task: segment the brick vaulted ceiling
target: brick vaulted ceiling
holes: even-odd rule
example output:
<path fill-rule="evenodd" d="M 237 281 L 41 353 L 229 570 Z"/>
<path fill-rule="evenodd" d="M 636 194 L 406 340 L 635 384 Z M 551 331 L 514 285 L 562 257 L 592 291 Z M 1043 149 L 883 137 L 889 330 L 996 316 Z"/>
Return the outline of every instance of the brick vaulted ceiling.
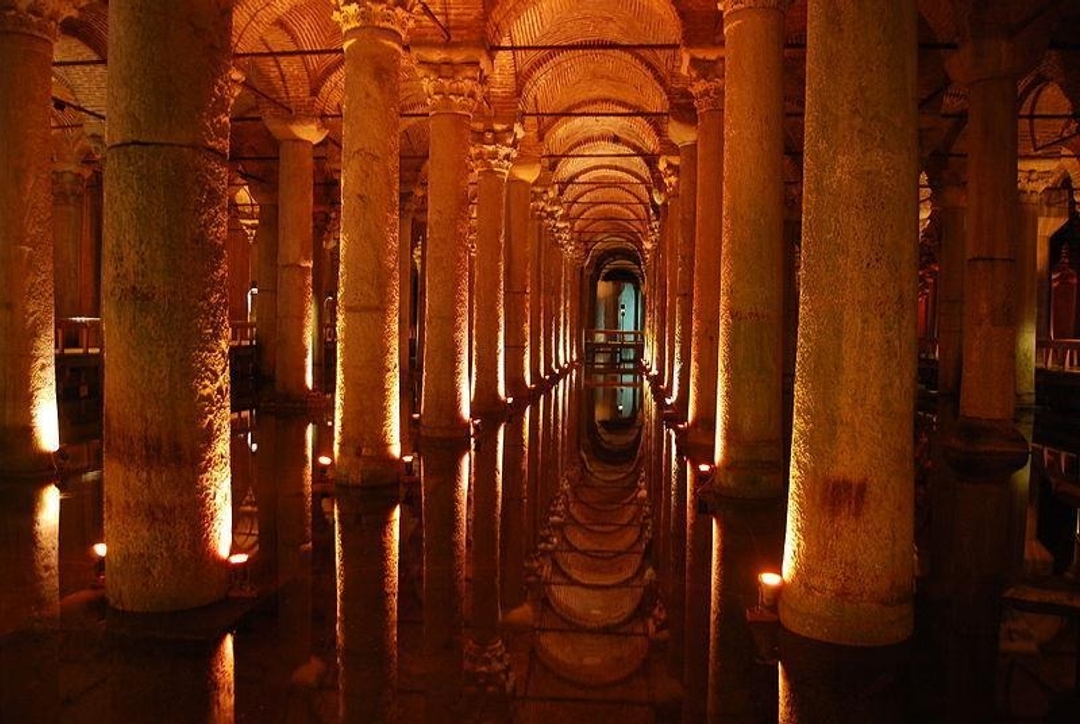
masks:
<path fill-rule="evenodd" d="M 478 114 L 521 122 L 529 132 L 525 142 L 537 143 L 580 241 L 594 243 L 611 236 L 636 240 L 646 232 L 653 209 L 651 189 L 661 186 L 659 169 L 664 157 L 678 154 L 668 135 L 668 117 L 693 115 L 682 66 L 683 48 L 723 44 L 723 18 L 715 0 L 423 0 L 407 43 L 414 47 L 452 43 L 487 47 L 491 60 L 486 103 Z M 995 5 L 994 17 L 1004 23 L 1021 48 L 1026 64 L 1019 85 L 1020 146 L 1023 156 L 1074 157 L 1080 147 L 1075 110 L 1080 96 L 1080 0 L 919 0 L 920 22 L 919 84 L 920 140 L 924 159 L 962 158 L 966 100 L 964 91 L 950 80 L 945 63 L 965 37 L 977 6 Z M 333 18 L 334 0 L 237 0 L 234 10 L 235 65 L 247 77 L 233 110 L 232 150 L 238 176 L 271 183 L 275 173 L 276 145 L 260 120 L 268 110 L 317 113 L 331 130 L 320 150 L 318 169 L 326 204 L 334 204 L 336 159 L 340 156 L 343 68 L 340 30 Z M 107 2 L 85 4 L 77 16 L 64 21 L 56 48 L 54 84 L 57 156 L 91 157 L 107 120 Z M 787 14 L 786 86 L 787 138 L 786 182 L 797 194 L 801 162 L 806 0 L 794 0 Z M 407 193 L 417 184 L 429 148 L 423 89 L 407 53 L 402 73 L 402 192 Z"/>

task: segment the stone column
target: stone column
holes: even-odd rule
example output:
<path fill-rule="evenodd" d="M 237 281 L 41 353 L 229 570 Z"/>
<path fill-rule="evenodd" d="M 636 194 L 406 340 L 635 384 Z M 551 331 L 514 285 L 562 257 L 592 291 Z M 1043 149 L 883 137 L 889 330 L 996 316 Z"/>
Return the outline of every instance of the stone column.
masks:
<path fill-rule="evenodd" d="M 82 267 L 82 250 L 84 235 L 84 215 L 86 180 L 90 172 L 74 165 L 54 170 L 52 174 L 53 188 L 54 278 L 55 282 L 55 312 L 57 319 L 88 315 L 89 310 L 82 307 L 84 276 L 91 271 Z"/>
<path fill-rule="evenodd" d="M 274 383 L 275 395 L 284 401 L 299 402 L 306 400 L 313 389 L 313 320 L 312 276 L 314 183 L 313 146 L 325 139 L 326 131 L 316 118 L 298 116 L 276 117 L 266 117 L 266 124 L 279 143 L 279 185 L 277 283 L 277 355 Z M 343 178 L 343 186 L 349 181 Z"/>
<path fill-rule="evenodd" d="M 952 75 L 968 85 L 968 188 L 966 258 L 964 287 L 963 354 L 959 419 L 952 438 L 946 444 L 946 454 L 959 476 L 1008 481 L 1008 474 L 1027 462 L 1028 444 L 1013 424 L 1016 401 L 1016 336 L 1017 332 L 1016 235 L 1019 230 L 1017 181 L 1017 88 L 1012 48 L 1005 27 L 992 28 L 993 20 L 979 13 L 971 18 L 973 37 L 962 46 L 949 69 Z"/>
<path fill-rule="evenodd" d="M 400 232 L 398 248 L 399 300 L 398 352 L 399 360 L 399 384 L 400 406 L 399 413 L 402 449 L 408 451 L 415 450 L 415 442 L 412 438 L 411 415 L 420 410 L 414 409 L 412 371 L 410 365 L 410 344 L 414 312 L 413 303 L 413 258 L 412 239 L 416 200 L 412 196 L 400 214 Z"/>
<path fill-rule="evenodd" d="M 400 435 L 399 322 L 399 139 L 400 73 L 403 41 L 411 22 L 414 0 L 338 2 L 335 16 L 343 28 L 345 64 L 339 281 L 338 285 L 335 432 L 337 519 L 338 611 L 339 661 L 343 674 L 339 703 L 341 720 L 396 721 Z"/>
<path fill-rule="evenodd" d="M 688 404 L 689 438 L 691 445 L 704 448 L 694 454 L 711 460 L 716 416 L 716 403 L 720 285 L 722 181 L 724 138 L 722 65 L 715 61 L 695 66 L 695 75 L 691 86 L 698 114 L 698 155 L 693 290 L 690 381 Z"/>
<path fill-rule="evenodd" d="M 669 136 L 678 144 L 680 152 L 679 177 L 680 194 L 683 200 L 680 204 L 680 237 L 677 251 L 678 257 L 677 267 L 678 279 L 677 287 L 674 354 L 676 374 L 675 385 L 676 408 L 685 416 L 688 396 L 691 362 L 691 339 L 695 232 L 697 208 L 697 135 L 696 126 L 670 119 L 669 124 Z"/>
<path fill-rule="evenodd" d="M 726 496 L 749 498 L 775 497 L 783 492 L 785 475 L 782 437 L 784 217 L 783 129 L 783 60 L 785 0 L 729 0 L 724 3 L 725 77 L 723 252 L 720 274 L 719 344 L 717 418 L 715 447 L 718 492 Z"/>
<path fill-rule="evenodd" d="M 906 639 L 912 632 L 914 455 L 912 438 L 916 353 L 917 210 L 916 9 L 914 0 L 845 6 L 845 22 L 836 23 L 834 3 L 812 0 L 808 8 L 807 98 L 802 263 L 790 489 L 780 614 L 783 627 L 812 639 L 852 645 L 882 645 Z M 835 112 L 858 105 L 859 114 Z"/>
<path fill-rule="evenodd" d="M 52 186 L 50 175 L 50 126 L 53 47 L 59 21 L 81 3 L 48 0 L 44 2 L 7 4 L 0 13 L 0 138 L 5 139 L 0 149 L 0 341 L 0 472 L 7 475 L 49 474 L 53 467 L 51 455 L 59 446 L 53 347 L 54 321 Z"/>
<path fill-rule="evenodd" d="M 199 607 L 225 596 L 228 585 L 227 559 L 231 546 L 229 343 L 226 254 L 229 115 L 233 94 L 229 71 L 231 48 L 231 4 L 218 0 L 200 0 L 166 7 L 150 0 L 120 0 L 109 3 L 109 144 L 106 157 L 104 276 L 102 317 L 108 351 L 104 361 L 104 418 L 105 534 L 109 549 L 108 599 L 112 607 L 132 611 L 167 611 Z"/>
<path fill-rule="evenodd" d="M 465 592 L 466 500 L 469 476 L 469 255 L 469 145 L 471 116 L 481 92 L 477 63 L 434 63 L 422 66 L 422 76 L 430 101 L 431 147 L 429 165 L 427 245 L 425 256 L 425 330 L 421 424 L 423 462 L 424 587 L 423 634 L 426 663 L 425 716 L 428 722 L 443 721 L 460 696 Z"/>
<path fill-rule="evenodd" d="M 277 189 L 252 185 L 252 189 L 259 207 L 259 218 L 256 233 L 256 281 L 258 285 L 258 292 L 255 302 L 256 340 L 259 378 L 273 380 L 276 370 L 277 334 L 277 267 L 279 226 L 278 221 L 279 214 Z"/>
<path fill-rule="evenodd" d="M 530 388 L 536 388 L 540 383 L 542 378 L 543 338 L 542 334 L 543 324 L 542 308 L 543 304 L 543 282 L 541 262 L 541 255 L 544 244 L 545 228 L 543 215 L 547 188 L 534 186 L 530 193 L 530 219 L 528 235 L 529 243 L 528 255 L 529 299 L 529 334 L 528 381 Z"/>
<path fill-rule="evenodd" d="M 1039 222 L 1037 251 L 1036 255 L 1037 303 L 1037 339 L 1049 339 L 1051 318 L 1050 276 L 1050 239 L 1068 220 L 1072 191 L 1069 187 L 1060 188 L 1047 189 L 1043 194 L 1042 207 Z"/>
<path fill-rule="evenodd" d="M 1045 194 L 1053 178 L 1053 171 L 1026 170 L 1019 173 L 1018 184 L 1020 195 L 1016 274 L 1018 324 L 1016 338 L 1016 401 L 1018 406 L 1028 408 L 1033 407 L 1035 403 L 1036 342 L 1038 335 L 1039 283 L 1042 277 L 1038 275 L 1040 249 L 1045 247 L 1044 258 L 1048 261 L 1049 248 L 1048 235 L 1044 231 Z M 1057 227 L 1064 223 L 1065 219 L 1057 218 Z"/>
<path fill-rule="evenodd" d="M 508 233 L 505 248 L 506 279 L 505 298 L 506 348 L 505 371 L 507 391 L 510 396 L 523 401 L 528 391 L 530 371 L 530 357 L 536 353 L 531 344 L 531 298 L 530 261 L 533 255 L 530 209 L 530 189 L 540 170 L 539 157 L 520 158 L 511 169 L 507 190 Z"/>
<path fill-rule="evenodd" d="M 712 555 L 712 518 L 698 511 L 698 492 L 712 480 L 700 478 L 697 465 L 712 463 L 714 428 L 716 421 L 716 376 L 718 316 L 720 305 L 720 211 L 723 200 L 722 192 L 724 147 L 722 98 L 723 94 L 723 68 L 716 60 L 692 59 L 694 102 L 698 112 L 697 185 L 694 237 L 693 302 L 691 316 L 690 370 L 687 398 L 687 480 L 688 492 L 686 504 L 686 666 L 682 681 L 686 694 L 683 707 L 683 722 L 704 722 L 709 678 L 709 647 L 706 633 L 709 629 L 709 586 Z"/>
<path fill-rule="evenodd" d="M 676 159 L 668 167 L 668 172 L 664 178 L 667 201 L 667 210 L 665 225 L 663 257 L 664 275 L 664 292 L 666 312 L 665 316 L 663 345 L 665 350 L 664 386 L 668 398 L 674 398 L 676 393 L 676 333 L 678 306 L 678 252 L 681 241 L 682 220 L 680 186 L 679 180 L 680 170 Z"/>
<path fill-rule="evenodd" d="M 933 201 L 940 215 L 941 235 L 941 254 L 938 293 L 938 392 L 942 395 L 958 395 L 960 386 L 963 316 L 963 302 L 965 246 L 964 209 L 966 201 L 964 185 L 957 179 L 944 175 L 933 190 Z"/>
<path fill-rule="evenodd" d="M 513 130 L 495 128 L 482 131 L 473 146 L 473 163 L 478 179 L 475 302 L 477 313 L 474 323 L 474 367 L 471 411 L 473 419 L 480 421 L 480 429 L 475 432 L 473 491 L 473 570 L 471 638 L 465 648 L 465 668 L 480 692 L 493 689 L 505 693 L 510 682 L 510 662 L 498 628 L 501 614 L 500 593 L 500 534 L 503 475 L 503 422 L 506 410 L 504 352 L 505 347 L 504 282 L 505 263 L 504 232 L 506 181 L 513 159 Z"/>

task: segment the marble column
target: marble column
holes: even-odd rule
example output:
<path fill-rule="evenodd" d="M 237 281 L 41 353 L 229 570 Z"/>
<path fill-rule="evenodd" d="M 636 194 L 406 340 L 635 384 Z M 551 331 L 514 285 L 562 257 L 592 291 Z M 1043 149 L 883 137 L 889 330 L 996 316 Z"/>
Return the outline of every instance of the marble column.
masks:
<path fill-rule="evenodd" d="M 964 206 L 966 202 L 964 185 L 957 179 L 945 176 L 933 188 L 933 201 L 940 216 L 941 234 L 941 251 L 938 293 L 938 392 L 942 395 L 957 395 L 960 389 L 963 313 L 963 299 L 965 256 Z"/>
<path fill-rule="evenodd" d="M 718 490 L 722 495 L 743 498 L 771 498 L 783 493 L 785 480 L 782 423 L 784 247 L 784 91 L 783 54 L 786 0 L 730 0 L 724 3 L 725 75 L 723 246 L 720 275 L 719 343 L 717 417 L 715 448 Z"/>
<path fill-rule="evenodd" d="M 50 474 L 53 468 L 51 454 L 59 448 L 53 344 L 55 315 L 54 311 L 52 185 L 50 162 L 50 126 L 53 48 L 59 21 L 81 3 L 48 0 L 44 2 L 8 4 L 0 13 L 0 138 L 5 139 L 0 149 L 0 341 L 0 473 L 11 476 Z"/>
<path fill-rule="evenodd" d="M 712 519 L 699 510 L 699 491 L 712 484 L 711 475 L 701 478 L 697 465 L 711 465 L 713 457 L 717 371 L 717 349 L 721 236 L 722 172 L 723 153 L 722 68 L 718 61 L 693 60 L 693 90 L 698 116 L 698 128 L 690 366 L 687 402 L 687 487 L 686 607 L 685 621 L 686 631 L 683 722 L 705 721 L 708 680 L 708 647 Z"/>
<path fill-rule="evenodd" d="M 399 311 L 399 116 L 402 48 L 415 5 L 412 0 L 338 2 L 335 16 L 342 26 L 345 63 L 339 284 L 338 288 L 335 417 L 338 595 L 338 653 L 342 676 L 338 711 L 342 720 L 397 721 L 397 622 L 400 446 Z"/>
<path fill-rule="evenodd" d="M 912 428 L 915 402 L 917 255 L 915 240 L 918 179 L 916 85 L 917 14 L 914 0 L 846 6 L 844 23 L 836 23 L 834 2 L 813 0 L 808 5 L 807 85 L 802 272 L 788 518 L 779 613 L 784 628 L 817 640 L 854 645 L 882 645 L 904 640 L 912 633 L 914 456 Z M 858 105 L 860 114 L 835 112 Z"/>
<path fill-rule="evenodd" d="M 118 0 L 109 4 L 109 144 L 106 154 L 105 242 L 102 320 L 109 341 L 104 363 L 104 423 L 105 535 L 109 550 L 108 598 L 111 606 L 127 611 L 169 611 L 203 606 L 226 595 L 232 534 L 229 444 L 230 427 L 229 342 L 226 255 L 229 115 L 234 89 L 230 81 L 231 4 L 218 0 L 201 0 L 164 7 L 151 0 Z"/>
<path fill-rule="evenodd" d="M 256 342 L 259 378 L 273 380 L 276 370 L 277 334 L 277 267 L 279 228 L 278 220 L 279 214 L 277 188 L 252 185 L 252 190 L 259 207 L 258 226 L 256 230 L 256 280 L 258 291 L 255 302 Z"/>
<path fill-rule="evenodd" d="M 682 414 L 686 414 L 691 363 L 691 339 L 695 232 L 697 208 L 697 135 L 696 126 L 671 119 L 669 123 L 669 136 L 678 144 L 680 153 L 679 178 L 680 193 L 683 200 L 680 204 L 680 237 L 677 251 L 678 257 L 677 267 L 678 279 L 677 287 L 674 354 L 675 358 L 675 406 Z"/>
<path fill-rule="evenodd" d="M 1027 442 L 1013 424 L 1016 402 L 1016 361 L 1017 305 L 1016 263 L 1019 216 L 1017 181 L 1017 86 L 1011 42 L 1004 27 L 992 28 L 993 20 L 976 13 L 971 20 L 973 34 L 956 55 L 949 69 L 953 77 L 967 85 L 969 102 L 968 121 L 965 131 L 968 141 L 968 187 L 966 223 L 966 263 L 964 279 L 963 352 L 959 419 L 952 438 L 946 443 L 946 455 L 961 478 L 1007 481 L 1010 473 L 1024 465 L 1028 455 Z"/>
<path fill-rule="evenodd" d="M 277 314 L 275 396 L 284 401 L 301 402 L 311 396 L 313 385 L 314 314 L 312 292 L 312 277 L 314 181 L 314 145 L 325 139 L 326 131 L 316 118 L 298 116 L 266 117 L 266 125 L 279 142 L 278 207 Z"/>
<path fill-rule="evenodd" d="M 465 585 L 466 505 L 469 476 L 469 268 L 469 149 L 471 116 L 482 92 L 476 62 L 423 64 L 422 76 L 429 99 L 431 135 L 428 195 L 428 234 L 425 263 L 425 330 L 421 430 L 424 543 L 424 599 L 423 620 L 424 656 L 426 661 L 425 716 L 428 722 L 443 721 L 461 696 Z"/>
<path fill-rule="evenodd" d="M 415 442 L 412 438 L 411 415 L 419 409 L 414 410 L 412 371 L 410 367 L 410 345 L 413 314 L 413 255 L 412 242 L 416 199 L 410 198 L 400 213 L 400 231 L 398 249 L 399 305 L 398 333 L 399 383 L 400 406 L 399 411 L 402 450 L 407 451 L 415 450 Z"/>

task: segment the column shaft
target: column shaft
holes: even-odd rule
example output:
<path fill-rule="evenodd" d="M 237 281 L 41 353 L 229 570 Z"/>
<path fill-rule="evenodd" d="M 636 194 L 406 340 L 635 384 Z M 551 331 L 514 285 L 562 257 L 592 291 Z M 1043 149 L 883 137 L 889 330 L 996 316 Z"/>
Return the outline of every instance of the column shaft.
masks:
<path fill-rule="evenodd" d="M 82 266 L 82 249 L 84 237 L 84 215 L 86 180 L 80 169 L 57 170 L 53 174 L 53 212 L 55 303 L 56 318 L 68 318 L 76 316 L 89 316 L 89 310 L 82 307 L 82 286 L 88 282 L 85 278 L 91 270 Z"/>
<path fill-rule="evenodd" d="M 783 626 L 806 637 L 843 644 L 876 645 L 902 641 L 912 632 L 913 446 L 917 258 L 913 232 L 917 216 L 916 9 L 913 1 L 843 5 L 844 23 L 836 23 L 837 4 L 829 0 L 811 0 L 808 8 L 806 154 L 803 207 L 803 253 L 789 506 L 780 615 Z M 842 111 L 858 105 L 858 115 Z"/>
<path fill-rule="evenodd" d="M 257 358 L 260 378 L 273 379 L 276 371 L 277 341 L 277 266 L 279 227 L 279 211 L 276 191 L 259 189 L 256 199 L 259 204 L 259 221 L 256 233 L 257 261 L 256 281 L 258 285 L 258 292 L 255 304 Z"/>
<path fill-rule="evenodd" d="M 934 196 L 939 196 L 939 212 L 941 216 L 941 251 L 938 296 L 938 393 L 956 395 L 960 389 L 963 316 L 963 300 L 965 247 L 963 193 L 957 187 L 944 187 Z"/>
<path fill-rule="evenodd" d="M 676 302 L 676 324 L 675 331 L 676 407 L 685 415 L 688 396 L 691 362 L 691 339 L 695 232 L 697 207 L 697 146 L 696 137 L 694 141 L 681 143 L 680 148 L 680 194 L 683 200 L 680 204 L 680 237 L 678 247 L 678 294 Z"/>
<path fill-rule="evenodd" d="M 717 420 L 715 448 L 718 490 L 724 495 L 759 498 L 780 495 L 784 486 L 782 436 L 784 216 L 783 129 L 783 67 L 784 13 L 780 2 L 761 1 L 728 3 L 725 15 L 725 91 L 723 232 L 724 246 L 720 272 L 720 288 Z"/>
<path fill-rule="evenodd" d="M 109 4 L 109 142 L 106 165 L 103 325 L 106 330 L 104 439 L 105 533 L 109 549 L 108 595 L 111 606 L 130 611 L 167 611 L 201 606 L 224 596 L 229 581 L 225 561 L 231 547 L 229 340 L 226 256 L 229 113 L 232 97 L 228 75 L 231 47 L 231 5 L 221 0 L 200 0 L 164 7 L 152 0 L 118 0 Z"/>
<path fill-rule="evenodd" d="M 51 453 L 59 447 L 53 348 L 54 328 L 52 190 L 49 164 L 53 42 L 59 15 L 41 16 L 44 10 L 28 11 L 9 9 L 0 14 L 0 138 L 5 139 L 0 148 L 0 341 L 0 465 L 0 471 L 8 475 L 47 473 L 52 469 Z"/>

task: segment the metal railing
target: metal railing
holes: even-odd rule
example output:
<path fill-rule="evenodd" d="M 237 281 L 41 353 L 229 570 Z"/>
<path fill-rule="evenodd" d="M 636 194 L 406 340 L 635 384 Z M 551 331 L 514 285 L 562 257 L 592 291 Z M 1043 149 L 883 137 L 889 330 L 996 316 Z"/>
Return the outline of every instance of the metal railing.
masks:
<path fill-rule="evenodd" d="M 592 329 L 585 332 L 585 355 L 586 365 L 595 368 L 607 368 L 626 369 L 635 367 L 644 354 L 644 333 L 636 330 L 602 329 Z"/>
<path fill-rule="evenodd" d="M 1039 339 L 1036 343 L 1036 366 L 1049 370 L 1072 372 L 1080 372 L 1080 339 Z"/>
<path fill-rule="evenodd" d="M 97 317 L 72 317 L 70 318 L 57 318 L 55 323 L 54 352 L 57 356 L 99 354 L 103 347 L 103 339 L 101 319 Z M 232 320 L 230 324 L 230 347 L 247 347 L 256 345 L 256 323 L 244 320 Z"/>

